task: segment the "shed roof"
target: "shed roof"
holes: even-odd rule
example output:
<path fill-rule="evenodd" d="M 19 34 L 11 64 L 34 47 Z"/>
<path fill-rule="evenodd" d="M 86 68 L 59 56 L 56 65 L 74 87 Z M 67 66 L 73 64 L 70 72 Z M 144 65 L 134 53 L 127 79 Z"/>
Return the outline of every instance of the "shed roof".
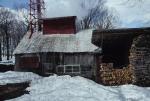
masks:
<path fill-rule="evenodd" d="M 143 28 L 130 28 L 114 29 L 110 29 L 98 30 L 94 30 L 93 32 L 93 36 L 92 41 L 95 45 L 100 47 L 101 45 L 102 40 L 103 40 L 103 45 L 106 46 L 110 45 L 108 46 L 110 46 L 118 44 L 116 43 L 120 44 L 125 43 L 123 42 L 127 43 L 127 41 L 132 41 L 134 37 L 136 37 L 142 34 L 150 34 L 150 27 L 147 27 Z M 106 43 L 105 45 L 104 44 L 105 43 Z"/>
<path fill-rule="evenodd" d="M 85 30 L 81 31 L 76 34 L 59 34 L 43 35 L 43 33 L 42 32 L 36 33 L 35 32 L 30 40 L 29 38 L 30 32 L 27 33 L 23 38 L 17 47 L 14 52 L 14 54 L 31 53 L 48 52 L 67 52 L 71 53 L 78 52 L 95 52 L 95 50 L 99 47 L 97 47 L 91 43 L 92 33 L 93 30 L 91 29 L 87 30 Z"/>
<path fill-rule="evenodd" d="M 76 19 L 78 17 L 74 16 L 64 16 L 66 17 L 61 17 L 49 18 L 43 18 L 40 20 L 58 20 L 71 19 Z"/>
<path fill-rule="evenodd" d="M 94 30 L 93 33 L 92 43 L 102 48 L 103 60 L 104 63 L 114 63 L 114 66 L 118 68 L 120 67 L 127 66 L 129 63 L 129 58 L 128 58 L 130 51 L 131 46 L 133 42 L 133 39 L 139 36 L 140 35 L 150 34 L 150 27 L 146 27 L 148 28 L 134 28 L 118 29 L 114 29 L 98 30 Z"/>

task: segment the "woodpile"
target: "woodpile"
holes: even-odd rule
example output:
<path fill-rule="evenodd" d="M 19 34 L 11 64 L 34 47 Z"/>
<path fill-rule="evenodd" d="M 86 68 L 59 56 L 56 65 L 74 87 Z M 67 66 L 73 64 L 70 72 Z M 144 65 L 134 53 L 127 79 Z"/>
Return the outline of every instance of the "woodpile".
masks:
<path fill-rule="evenodd" d="M 136 47 L 132 47 L 130 51 L 130 55 L 129 60 L 130 60 L 130 64 L 132 67 L 133 75 L 134 75 L 133 79 L 133 83 L 138 85 L 145 86 L 149 86 L 150 84 L 150 49 L 148 48 L 142 47 L 144 48 L 140 47 L 141 48 Z"/>
<path fill-rule="evenodd" d="M 113 69 L 113 63 L 102 63 L 100 69 L 100 73 L 101 83 L 105 85 L 119 85 L 132 83 L 132 72 L 130 67 L 121 69 Z"/>

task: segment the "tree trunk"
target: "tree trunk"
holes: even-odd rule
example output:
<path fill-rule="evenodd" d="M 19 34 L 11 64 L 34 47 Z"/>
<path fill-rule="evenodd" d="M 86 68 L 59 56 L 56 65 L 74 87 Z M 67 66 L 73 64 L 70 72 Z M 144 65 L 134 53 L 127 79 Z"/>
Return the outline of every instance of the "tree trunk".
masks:
<path fill-rule="evenodd" d="M 5 40 L 4 42 L 5 38 L 6 37 L 2 36 L 2 47 L 3 45 L 2 50 L 2 54 L 4 58 L 5 56 L 5 46 L 4 48 L 5 44 Z"/>
<path fill-rule="evenodd" d="M 1 45 L 1 41 L 0 43 L 0 61 L 2 61 L 2 54 Z"/>
<path fill-rule="evenodd" d="M 7 56 L 7 60 L 9 60 L 10 56 L 9 51 L 9 37 L 7 32 L 6 35 L 6 42 L 7 54 L 6 52 Z"/>
<path fill-rule="evenodd" d="M 8 38 L 11 40 L 9 40 L 10 50 L 10 58 L 12 58 L 13 52 L 13 45 L 14 45 L 16 44 L 12 44 L 12 38 Z"/>

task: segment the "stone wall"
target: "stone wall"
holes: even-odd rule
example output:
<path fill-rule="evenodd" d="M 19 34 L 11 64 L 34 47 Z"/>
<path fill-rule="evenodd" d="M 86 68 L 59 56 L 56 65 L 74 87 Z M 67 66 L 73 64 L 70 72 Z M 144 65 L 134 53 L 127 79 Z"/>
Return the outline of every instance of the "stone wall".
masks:
<path fill-rule="evenodd" d="M 131 67 L 132 65 L 133 77 L 133 83 L 139 85 L 150 85 L 150 51 L 149 53 L 150 49 L 149 48 L 141 47 L 140 48 L 136 47 L 132 47 L 130 53 L 130 58 L 129 56 L 130 62 Z"/>
<path fill-rule="evenodd" d="M 133 43 L 130 50 L 130 54 L 129 58 L 131 67 L 132 67 L 133 75 L 133 83 L 138 85 L 145 86 L 150 86 L 150 35 L 146 34 L 147 35 L 143 35 L 139 36 L 133 40 Z"/>

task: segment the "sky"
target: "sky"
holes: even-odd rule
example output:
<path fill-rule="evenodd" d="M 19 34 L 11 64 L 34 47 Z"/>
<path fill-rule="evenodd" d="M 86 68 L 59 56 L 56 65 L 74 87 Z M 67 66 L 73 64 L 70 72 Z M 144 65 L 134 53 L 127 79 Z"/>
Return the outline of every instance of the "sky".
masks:
<path fill-rule="evenodd" d="M 145 2 L 140 2 L 136 3 L 132 1 L 138 1 L 136 0 L 130 0 L 133 2 L 120 2 L 124 0 L 107 0 L 107 4 L 105 5 L 108 5 L 109 8 L 115 8 L 116 12 L 117 11 L 122 22 L 122 26 L 125 27 L 139 27 L 146 26 L 147 28 L 148 24 L 150 27 L 150 24 L 148 23 L 150 20 L 150 0 L 142 0 Z"/>
<path fill-rule="evenodd" d="M 15 8 L 13 7 L 17 4 L 23 4 L 27 5 L 29 3 L 27 1 L 29 0 L 0 0 L 0 6 L 8 7 L 11 8 Z"/>
<path fill-rule="evenodd" d="M 107 0 L 105 5 L 111 10 L 115 11 L 115 13 L 118 17 L 119 16 L 120 21 L 120 25 L 117 27 L 129 27 L 127 28 L 134 27 L 146 27 L 150 25 L 148 22 L 149 20 L 150 22 L 150 0 L 144 0 L 144 2 L 140 3 L 128 2 L 128 3 L 123 0 Z M 85 16 L 84 15 L 84 11 L 80 11 L 82 10 L 78 4 L 82 1 L 80 0 L 45 0 L 46 4 L 46 15 L 49 17 L 57 17 L 64 16 L 75 15 L 79 17 Z M 15 4 L 23 4 L 27 5 L 29 0 L 0 0 L 0 6 L 8 7 L 13 9 Z M 132 1 L 134 0 L 130 0 Z M 92 4 L 91 5 L 92 7 Z"/>

